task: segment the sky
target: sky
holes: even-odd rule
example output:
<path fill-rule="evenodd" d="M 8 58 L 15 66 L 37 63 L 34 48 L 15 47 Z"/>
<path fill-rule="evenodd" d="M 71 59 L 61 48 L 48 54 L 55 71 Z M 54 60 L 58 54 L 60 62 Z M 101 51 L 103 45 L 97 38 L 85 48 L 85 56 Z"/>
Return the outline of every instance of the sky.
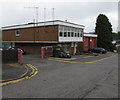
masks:
<path fill-rule="evenodd" d="M 34 18 L 36 21 L 36 10 L 33 8 L 26 8 L 29 7 L 39 7 L 38 12 L 38 20 L 39 22 L 43 22 L 44 20 L 48 21 L 53 20 L 53 14 L 54 16 L 54 20 L 60 20 L 65 21 L 66 19 L 69 23 L 70 22 L 78 24 L 86 26 L 84 31 L 88 33 L 90 32 L 94 32 L 95 31 L 95 27 L 96 19 L 97 18 L 99 14 L 105 14 L 108 18 L 111 24 L 112 24 L 113 32 L 117 32 L 119 24 L 118 26 L 118 0 L 58 0 L 60 1 L 56 0 L 0 0 L 1 3 L 0 8 L 0 27 L 15 25 L 21 24 L 25 24 L 31 22 L 33 22 Z M 53 12 L 52 7 L 53 9 L 54 7 L 54 15 Z M 46 10 L 43 9 L 46 8 Z"/>

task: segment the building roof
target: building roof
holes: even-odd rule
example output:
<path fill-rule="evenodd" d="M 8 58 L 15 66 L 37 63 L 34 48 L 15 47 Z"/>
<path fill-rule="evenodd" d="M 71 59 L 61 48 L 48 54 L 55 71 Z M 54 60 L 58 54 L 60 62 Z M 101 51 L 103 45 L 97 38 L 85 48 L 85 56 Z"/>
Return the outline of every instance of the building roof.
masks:
<path fill-rule="evenodd" d="M 65 21 L 57 20 L 55 20 L 53 21 L 40 22 L 36 23 L 31 23 L 19 25 L 15 25 L 11 26 L 2 27 L 2 31 L 3 30 L 15 29 L 26 28 L 35 27 L 35 25 L 39 26 L 43 26 L 54 25 L 61 25 L 73 27 L 80 28 L 84 28 L 85 26 L 73 23 Z"/>
<path fill-rule="evenodd" d="M 93 34 L 84 34 L 85 37 L 97 37 L 99 35 Z"/>

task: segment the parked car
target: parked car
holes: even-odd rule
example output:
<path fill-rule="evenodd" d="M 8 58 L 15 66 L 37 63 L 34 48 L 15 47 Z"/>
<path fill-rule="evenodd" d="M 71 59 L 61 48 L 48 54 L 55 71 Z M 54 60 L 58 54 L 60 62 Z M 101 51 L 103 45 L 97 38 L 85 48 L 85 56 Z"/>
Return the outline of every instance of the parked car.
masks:
<path fill-rule="evenodd" d="M 95 48 L 93 49 L 89 49 L 89 52 L 96 53 L 104 54 L 107 53 L 107 50 L 103 48 Z"/>
<path fill-rule="evenodd" d="M 71 58 L 71 55 L 70 54 L 63 51 L 58 50 L 54 50 L 53 53 L 54 58 L 55 57 L 64 58 Z"/>
<path fill-rule="evenodd" d="M 12 47 L 7 50 L 16 50 L 21 49 L 22 50 L 22 54 L 25 55 L 26 53 L 25 49 L 23 49 L 19 47 Z"/>

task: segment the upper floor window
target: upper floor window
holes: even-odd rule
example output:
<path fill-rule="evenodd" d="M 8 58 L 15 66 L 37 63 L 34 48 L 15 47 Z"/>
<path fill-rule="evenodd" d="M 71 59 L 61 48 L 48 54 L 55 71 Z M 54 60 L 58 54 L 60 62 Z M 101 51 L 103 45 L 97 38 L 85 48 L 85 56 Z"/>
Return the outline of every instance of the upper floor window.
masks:
<path fill-rule="evenodd" d="M 71 35 L 70 31 L 69 33 L 68 31 L 68 37 L 72 36 Z"/>
<path fill-rule="evenodd" d="M 67 37 L 67 32 L 64 32 L 64 37 Z"/>
<path fill-rule="evenodd" d="M 71 33 L 71 37 L 74 37 L 74 33 L 72 31 Z"/>
<path fill-rule="evenodd" d="M 63 26 L 59 26 L 59 30 L 62 31 L 64 30 L 64 27 Z"/>
<path fill-rule="evenodd" d="M 59 26 L 59 36 L 62 37 L 78 37 L 76 38 L 81 37 L 83 37 L 82 34 L 83 36 L 82 32 L 83 34 L 83 29 L 79 28 L 72 27 L 66 26 L 61 26 L 63 25 Z"/>
<path fill-rule="evenodd" d="M 16 30 L 15 34 L 16 36 L 20 36 L 20 30 Z"/>
<path fill-rule="evenodd" d="M 68 27 L 64 26 L 64 32 L 67 32 L 67 28 Z"/>
<path fill-rule="evenodd" d="M 82 34 L 79 36 L 83 37 L 83 34 Z"/>
<path fill-rule="evenodd" d="M 80 36 L 79 32 L 78 34 L 77 32 L 78 36 L 79 38 Z"/>
<path fill-rule="evenodd" d="M 59 35 L 61 38 L 63 36 L 63 32 L 60 32 Z"/>
<path fill-rule="evenodd" d="M 77 37 L 77 33 L 75 33 L 75 37 Z"/>

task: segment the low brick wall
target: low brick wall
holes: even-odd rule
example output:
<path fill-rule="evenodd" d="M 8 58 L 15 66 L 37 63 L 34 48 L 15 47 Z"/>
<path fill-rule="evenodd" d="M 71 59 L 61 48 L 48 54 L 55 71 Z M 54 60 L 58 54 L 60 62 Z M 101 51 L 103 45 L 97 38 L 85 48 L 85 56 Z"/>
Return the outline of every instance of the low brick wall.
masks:
<path fill-rule="evenodd" d="M 2 53 L 2 63 L 18 63 L 18 50 L 3 50 Z"/>

